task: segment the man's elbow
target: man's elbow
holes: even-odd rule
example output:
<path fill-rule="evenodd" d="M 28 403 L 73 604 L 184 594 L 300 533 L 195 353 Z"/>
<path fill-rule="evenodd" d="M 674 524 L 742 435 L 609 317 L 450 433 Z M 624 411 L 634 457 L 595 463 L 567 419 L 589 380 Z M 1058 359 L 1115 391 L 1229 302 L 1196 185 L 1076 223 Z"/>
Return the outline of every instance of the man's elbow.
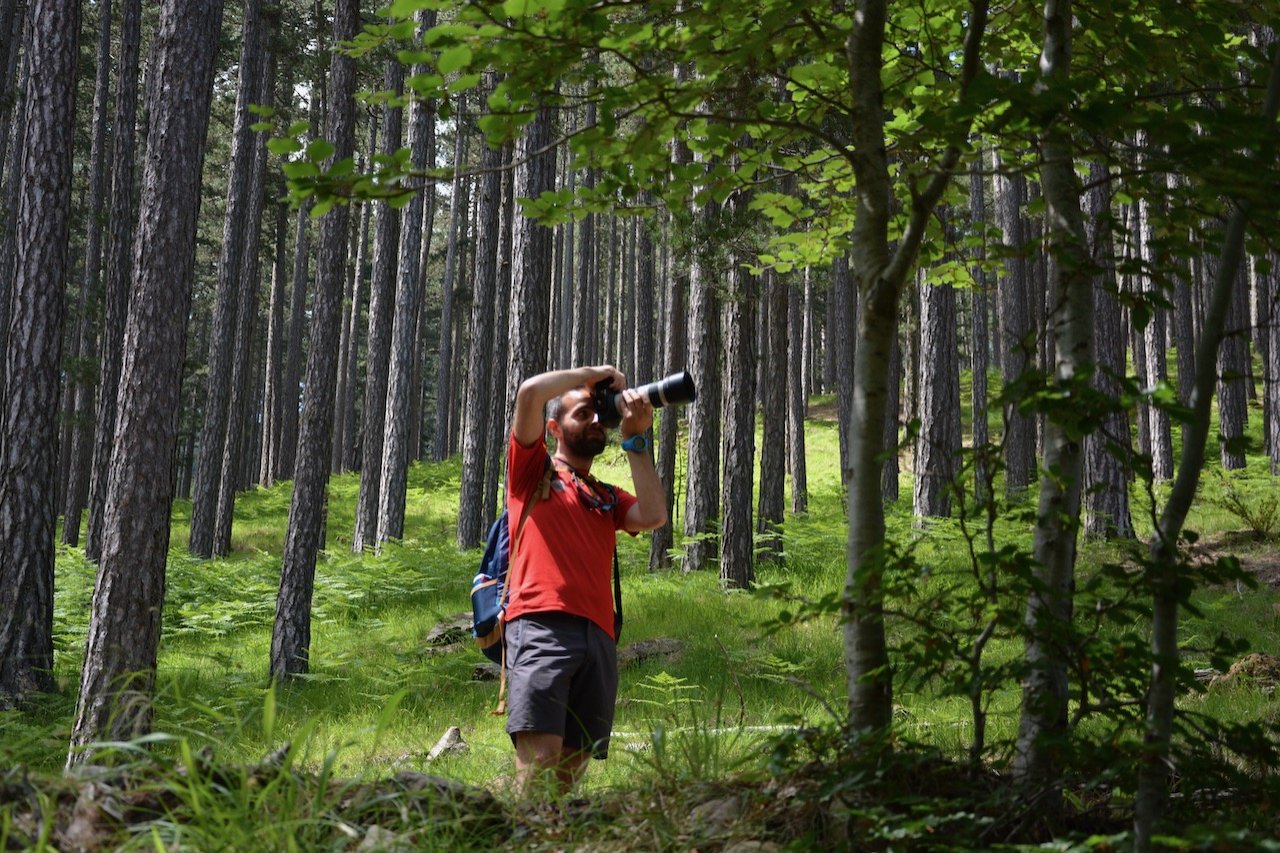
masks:
<path fill-rule="evenodd" d="M 668 520 L 668 515 L 664 506 L 660 506 L 648 512 L 641 511 L 635 521 L 635 528 L 636 532 L 642 532 L 655 530 L 665 525 Z"/>

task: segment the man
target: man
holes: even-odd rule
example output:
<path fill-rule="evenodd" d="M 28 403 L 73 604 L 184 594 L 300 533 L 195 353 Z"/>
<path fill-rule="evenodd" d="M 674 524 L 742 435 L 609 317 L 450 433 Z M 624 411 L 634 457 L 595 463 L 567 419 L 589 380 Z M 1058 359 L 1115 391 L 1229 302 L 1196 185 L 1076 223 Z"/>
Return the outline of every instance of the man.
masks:
<path fill-rule="evenodd" d="M 599 483 L 590 474 L 591 464 L 607 445 L 607 434 L 597 418 L 592 390 L 605 380 L 614 391 L 626 388 L 625 377 L 610 365 L 547 372 L 525 380 L 518 390 L 508 454 L 508 516 L 515 525 L 529 500 L 535 501 L 522 528 L 513 527 L 510 585 L 505 631 L 509 687 L 507 728 L 516 749 L 516 781 L 522 790 L 545 772 L 552 772 L 560 792 L 567 792 L 581 777 L 589 757 L 606 758 L 617 690 L 616 636 L 612 576 L 617 529 L 633 533 L 658 528 L 667 521 L 664 494 L 644 437 L 653 420 L 652 404 L 632 389 L 623 390 L 620 401 L 622 446 L 627 449 L 635 495 Z M 556 440 L 555 456 L 549 460 L 545 451 L 544 430 Z M 549 493 L 540 495 L 549 464 L 552 468 Z"/>

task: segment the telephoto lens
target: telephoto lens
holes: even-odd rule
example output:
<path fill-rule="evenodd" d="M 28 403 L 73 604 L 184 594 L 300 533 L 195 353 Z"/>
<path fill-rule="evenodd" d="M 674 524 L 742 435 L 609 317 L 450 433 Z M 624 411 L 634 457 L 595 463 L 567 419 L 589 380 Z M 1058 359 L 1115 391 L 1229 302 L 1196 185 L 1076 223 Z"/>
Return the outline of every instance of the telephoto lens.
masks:
<path fill-rule="evenodd" d="M 655 408 L 692 402 L 696 399 L 696 389 L 692 378 L 687 371 L 680 371 L 657 381 L 635 388 L 639 393 L 647 397 Z M 607 379 L 596 385 L 594 391 L 596 412 L 601 425 L 607 428 L 617 427 L 621 421 L 620 408 L 621 394 L 611 388 Z"/>

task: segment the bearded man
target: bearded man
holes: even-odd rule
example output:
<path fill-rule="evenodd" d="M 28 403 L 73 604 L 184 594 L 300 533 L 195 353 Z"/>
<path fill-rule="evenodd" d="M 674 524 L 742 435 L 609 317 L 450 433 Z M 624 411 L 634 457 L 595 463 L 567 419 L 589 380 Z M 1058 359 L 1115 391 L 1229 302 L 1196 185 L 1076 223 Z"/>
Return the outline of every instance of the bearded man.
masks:
<path fill-rule="evenodd" d="M 610 365 L 547 372 L 525 380 L 518 390 L 508 453 L 507 492 L 508 518 L 523 520 L 513 531 L 505 636 L 509 686 L 507 727 L 516 751 L 516 782 L 526 792 L 535 779 L 550 774 L 560 792 L 567 792 L 579 781 L 589 758 L 607 758 L 618 684 L 612 575 L 617 530 L 636 533 L 661 527 L 667 520 L 664 494 L 652 460 L 647 434 L 653 419 L 652 403 L 627 385 L 625 377 Z M 597 481 L 590 473 L 592 463 L 607 447 L 608 433 L 598 420 L 593 390 L 599 386 L 619 391 L 622 446 L 629 458 L 634 494 Z M 550 457 L 543 438 L 549 432 L 557 448 Z"/>

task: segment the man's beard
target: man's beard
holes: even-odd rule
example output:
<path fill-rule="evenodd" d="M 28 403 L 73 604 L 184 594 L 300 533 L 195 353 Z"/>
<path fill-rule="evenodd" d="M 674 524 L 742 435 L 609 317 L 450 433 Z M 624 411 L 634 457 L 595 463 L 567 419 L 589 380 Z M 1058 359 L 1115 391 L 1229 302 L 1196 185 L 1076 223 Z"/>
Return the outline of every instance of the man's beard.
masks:
<path fill-rule="evenodd" d="M 589 458 L 593 458 L 601 454 L 607 445 L 607 436 L 603 434 L 593 434 L 586 429 L 580 432 L 562 432 L 562 437 L 566 449 L 576 456 Z"/>

